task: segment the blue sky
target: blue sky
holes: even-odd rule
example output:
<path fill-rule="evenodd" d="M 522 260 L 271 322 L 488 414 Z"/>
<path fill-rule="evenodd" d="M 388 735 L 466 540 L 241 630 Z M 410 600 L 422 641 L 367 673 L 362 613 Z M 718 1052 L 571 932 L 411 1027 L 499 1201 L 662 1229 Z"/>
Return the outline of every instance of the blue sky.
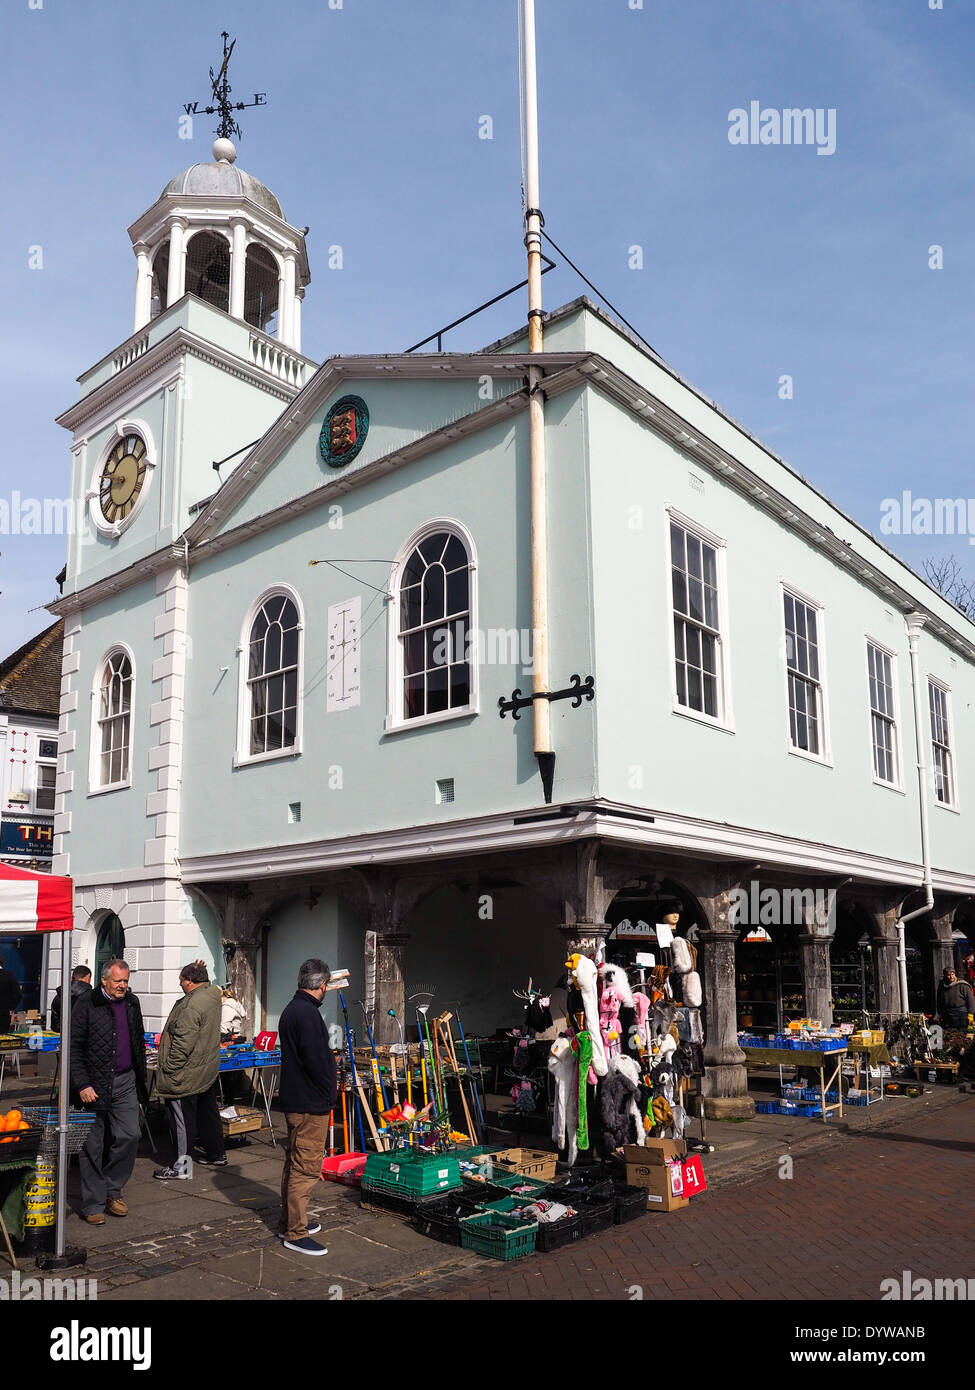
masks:
<path fill-rule="evenodd" d="M 975 124 L 971 83 L 975 4 L 958 0 L 816 0 L 642 0 L 537 0 L 543 207 L 551 235 L 669 362 L 869 529 L 879 530 L 882 500 L 905 489 L 928 496 L 974 495 L 971 303 L 975 252 Z M 0 225 L 0 356 L 5 432 L 0 496 L 64 497 L 68 485 L 68 436 L 52 420 L 76 398 L 75 377 L 130 335 L 135 264 L 125 229 L 183 166 L 209 157 L 210 120 L 198 119 L 192 143 L 177 137 L 183 102 L 204 99 L 225 26 L 239 39 L 231 73 L 236 96 L 267 91 L 267 108 L 243 113 L 240 163 L 275 190 L 293 224 L 308 225 L 312 280 L 302 318 L 307 355 L 401 350 L 523 276 L 515 0 L 352 0 L 261 1 L 40 0 L 4 2 L 0 23 L 4 137 L 0 154 L 5 214 Z M 64 537 L 0 536 L 0 655 L 43 628 L 64 554 Z M 836 153 L 820 157 L 813 146 L 731 145 L 728 113 L 755 100 L 763 106 L 836 109 Z M 524 320 L 520 294 L 446 339 L 453 350 L 480 347 Z M 909 562 L 954 552 L 975 578 L 975 554 L 964 537 L 888 539 Z M 584 287 L 566 267 L 545 277 L 547 308 L 574 298 Z M 327 269 L 329 245 L 343 246 L 343 269 Z M 944 269 L 929 269 L 929 245 L 943 246 Z M 43 248 L 43 270 L 28 269 L 29 247 Z M 477 138 L 482 115 L 493 118 L 493 140 Z M 643 270 L 628 267 L 630 246 L 643 247 Z M 793 400 L 779 399 L 779 378 L 793 377 Z"/>

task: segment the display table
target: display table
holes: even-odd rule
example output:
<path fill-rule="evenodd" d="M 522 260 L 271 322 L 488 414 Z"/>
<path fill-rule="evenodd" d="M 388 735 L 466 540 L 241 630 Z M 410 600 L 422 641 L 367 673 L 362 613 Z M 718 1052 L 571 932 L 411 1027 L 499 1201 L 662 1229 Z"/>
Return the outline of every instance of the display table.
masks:
<path fill-rule="evenodd" d="M 847 1045 L 848 1053 L 852 1056 L 854 1065 L 854 1085 L 860 1088 L 861 1058 L 866 1057 L 865 1071 L 867 1100 L 868 1104 L 885 1098 L 883 1076 L 878 1081 L 879 1093 L 876 1097 L 872 1095 L 870 1069 L 884 1064 L 891 1065 L 891 1059 L 885 1043 L 873 1044 L 859 1044 L 849 1041 Z"/>
<path fill-rule="evenodd" d="M 848 1055 L 846 1047 L 825 1052 L 809 1049 L 773 1048 L 755 1048 L 743 1047 L 747 1066 L 763 1067 L 769 1066 L 805 1068 L 819 1072 L 820 1100 L 823 1123 L 829 1118 L 826 1097 L 827 1090 L 834 1089 L 838 1092 L 837 1109 L 841 1117 L 843 1113 L 843 1099 L 841 1079 L 842 1064 Z"/>

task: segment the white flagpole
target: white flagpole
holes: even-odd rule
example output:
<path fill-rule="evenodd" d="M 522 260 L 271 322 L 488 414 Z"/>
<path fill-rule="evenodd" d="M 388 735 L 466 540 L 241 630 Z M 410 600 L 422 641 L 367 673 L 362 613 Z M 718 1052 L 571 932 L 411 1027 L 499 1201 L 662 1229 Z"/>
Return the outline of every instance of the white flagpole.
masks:
<path fill-rule="evenodd" d="M 547 478 L 545 443 L 545 417 L 541 367 L 532 365 L 529 370 L 532 615 L 533 633 L 533 694 L 548 694 L 549 684 L 548 617 Z M 526 176 L 526 245 L 528 254 L 529 306 L 529 353 L 543 352 L 541 218 L 539 203 L 538 121 L 534 0 L 522 0 Z M 536 698 L 533 703 L 533 745 L 542 775 L 546 801 L 550 801 L 554 758 L 551 741 L 550 704 L 547 698 Z"/>

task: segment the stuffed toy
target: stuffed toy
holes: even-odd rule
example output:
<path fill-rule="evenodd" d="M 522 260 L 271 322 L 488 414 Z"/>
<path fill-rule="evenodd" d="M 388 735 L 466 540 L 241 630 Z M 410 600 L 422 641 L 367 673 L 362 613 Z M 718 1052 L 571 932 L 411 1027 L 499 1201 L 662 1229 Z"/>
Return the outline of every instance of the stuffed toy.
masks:
<path fill-rule="evenodd" d="M 673 1003 L 662 1002 L 655 1005 L 653 1010 L 652 1031 L 652 1036 L 660 1036 L 666 1034 L 674 1021 L 677 1010 Z"/>
<path fill-rule="evenodd" d="M 689 943 L 683 937 L 675 936 L 671 944 L 671 957 L 674 970 L 682 974 L 686 974 L 694 968 L 694 964 Z"/>
<path fill-rule="evenodd" d="M 683 992 L 684 1002 L 688 1007 L 699 1008 L 702 1003 L 702 987 L 699 974 L 695 971 L 690 971 L 683 978 Z"/>
<path fill-rule="evenodd" d="M 601 1034 L 596 984 L 597 978 L 597 967 L 591 959 L 576 953 L 565 963 L 572 981 L 582 997 L 586 1032 L 590 1035 L 591 1053 L 592 1084 L 607 1074 L 607 1063 Z"/>
<path fill-rule="evenodd" d="M 593 1058 L 594 1041 L 592 1035 L 587 1031 L 583 1030 L 576 1035 L 571 1044 L 573 1050 L 578 1055 L 578 1089 L 576 1142 L 579 1149 L 586 1151 L 589 1147 L 587 1099 L 587 1081 Z"/>
<path fill-rule="evenodd" d="M 555 1090 L 552 1137 L 559 1150 L 566 1149 L 570 1166 L 575 1164 L 578 1152 L 576 1142 L 578 1098 L 577 1068 L 578 1064 L 577 1054 L 573 1051 L 571 1039 L 561 1035 L 552 1045 L 547 1063 L 547 1069 L 553 1078 Z"/>
<path fill-rule="evenodd" d="M 674 1120 L 674 1115 L 670 1104 L 663 1095 L 656 1095 L 652 1103 L 652 1113 L 656 1126 L 663 1128 L 672 1127 Z"/>
<path fill-rule="evenodd" d="M 642 1054 L 649 1046 L 648 1020 L 652 1006 L 649 997 L 641 992 L 637 991 L 633 994 L 635 1017 L 635 1031 L 633 1037 L 630 1041 L 630 1050 Z"/>
<path fill-rule="evenodd" d="M 604 989 L 608 986 L 614 988 L 619 994 L 622 1008 L 634 1008 L 634 998 L 625 968 L 616 964 L 603 963 L 598 970 L 600 984 Z"/>
<path fill-rule="evenodd" d="M 607 1059 L 619 1056 L 621 1051 L 621 1031 L 620 1012 L 623 1002 L 620 992 L 614 985 L 604 984 L 599 1000 L 600 1032 Z"/>
<path fill-rule="evenodd" d="M 602 1081 L 599 1090 L 600 1106 L 604 1135 L 604 1157 L 628 1143 L 635 1142 L 642 1145 L 645 1138 L 637 1101 L 639 1093 L 639 1072 L 635 1062 L 631 1059 L 623 1057 L 610 1058 L 608 1075 Z"/>

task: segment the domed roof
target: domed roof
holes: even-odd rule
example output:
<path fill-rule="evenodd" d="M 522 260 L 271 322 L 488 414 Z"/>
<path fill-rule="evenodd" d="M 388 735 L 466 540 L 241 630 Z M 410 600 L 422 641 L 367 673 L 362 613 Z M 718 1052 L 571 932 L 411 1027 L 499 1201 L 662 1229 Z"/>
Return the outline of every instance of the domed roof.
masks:
<path fill-rule="evenodd" d="M 171 194 L 201 196 L 246 197 L 284 221 L 284 214 L 278 199 L 262 182 L 232 162 L 236 154 L 230 141 L 216 141 L 214 148 L 214 154 L 234 151 L 231 158 L 219 158 L 209 163 L 200 162 L 191 166 L 171 180 L 162 191 L 161 198 Z"/>

